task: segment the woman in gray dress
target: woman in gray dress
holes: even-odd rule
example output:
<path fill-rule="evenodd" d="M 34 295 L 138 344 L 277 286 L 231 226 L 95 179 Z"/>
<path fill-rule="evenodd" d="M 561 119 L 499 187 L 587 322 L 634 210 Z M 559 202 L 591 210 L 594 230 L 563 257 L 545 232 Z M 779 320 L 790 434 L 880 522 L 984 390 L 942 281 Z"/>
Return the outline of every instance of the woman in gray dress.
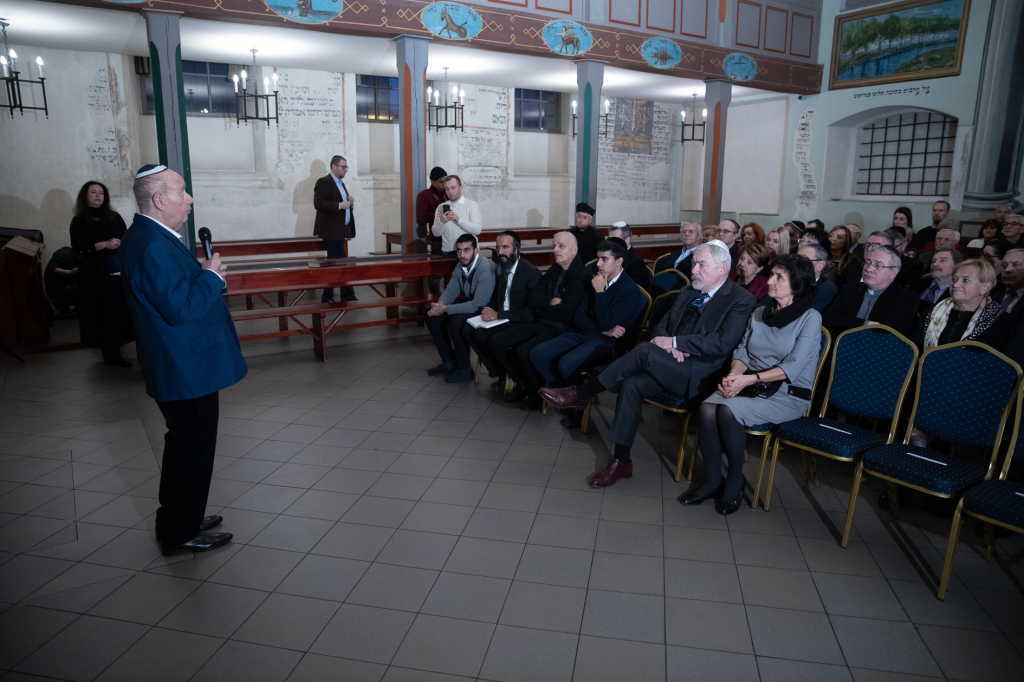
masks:
<path fill-rule="evenodd" d="M 707 481 L 699 489 L 680 498 L 682 505 L 695 505 L 715 496 L 715 510 L 725 515 L 737 510 L 742 499 L 744 453 L 746 442 L 745 427 L 762 424 L 777 424 L 800 418 L 809 406 L 816 365 L 820 354 L 820 314 L 811 307 L 815 279 L 813 266 L 807 257 L 792 254 L 781 255 L 774 263 L 768 287 L 772 303 L 755 309 L 739 346 L 734 352 L 730 371 L 721 381 L 717 393 L 706 399 L 700 408 L 698 428 Z M 728 460 L 726 481 L 722 483 L 721 456 L 724 449 Z"/>

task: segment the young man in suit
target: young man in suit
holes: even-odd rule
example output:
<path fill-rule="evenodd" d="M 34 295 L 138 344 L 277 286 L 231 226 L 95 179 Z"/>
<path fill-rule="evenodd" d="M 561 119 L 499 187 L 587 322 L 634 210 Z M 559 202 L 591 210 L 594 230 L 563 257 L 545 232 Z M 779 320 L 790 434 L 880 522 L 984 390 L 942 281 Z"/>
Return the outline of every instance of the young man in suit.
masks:
<path fill-rule="evenodd" d="M 920 303 L 917 295 L 895 282 L 901 266 L 900 254 L 891 246 L 871 245 L 865 249 L 865 259 L 862 274 L 862 281 L 844 285 L 822 315 L 822 324 L 835 336 L 843 331 L 865 325 L 878 324 L 889 326 L 899 333 L 910 338 Z"/>
<path fill-rule="evenodd" d="M 534 313 L 527 305 L 527 297 L 541 279 L 541 271 L 530 262 L 520 258 L 521 239 L 513 230 L 506 230 L 496 237 L 496 251 L 495 286 L 490 302 L 481 312 L 482 321 L 488 322 L 502 319 L 508 321 L 495 327 L 477 329 L 468 324 L 463 327 L 463 334 L 466 340 L 474 349 L 492 377 L 499 377 L 498 386 L 502 386 L 504 369 L 495 355 L 490 352 L 488 342 L 496 334 L 510 325 L 532 322 L 535 318 Z"/>
<path fill-rule="evenodd" d="M 618 394 L 615 412 L 607 437 L 615 446 L 613 459 L 605 469 L 591 477 L 588 482 L 592 487 L 606 487 L 632 475 L 631 449 L 641 417 L 644 399 L 664 390 L 692 399 L 712 393 L 731 353 L 740 341 L 756 301 L 750 293 L 727 277 L 732 264 L 728 249 L 722 241 L 713 240 L 696 248 L 693 260 L 693 282 L 680 292 L 672 309 L 653 330 L 651 342 L 642 344 L 614 362 L 595 379 L 584 384 L 563 389 L 541 389 L 541 397 L 556 407 L 584 409 L 596 394 L 607 390 Z"/>
<path fill-rule="evenodd" d="M 692 271 L 692 257 L 694 249 L 699 245 L 701 234 L 701 224 L 694 222 L 684 222 L 680 229 L 680 236 L 683 246 L 679 249 L 660 257 L 656 261 L 654 270 L 655 274 L 668 269 L 677 269 L 689 279 Z"/>
<path fill-rule="evenodd" d="M 324 240 L 328 258 L 343 258 L 347 256 L 347 240 L 355 238 L 354 202 L 343 181 L 349 167 L 346 159 L 341 156 L 333 156 L 330 162 L 330 172 L 325 176 L 317 180 L 314 189 L 314 205 L 316 212 L 314 227 L 314 236 L 319 236 Z M 352 287 L 340 287 L 341 300 L 354 301 L 356 298 Z M 333 301 L 333 289 L 324 289 L 321 303 Z"/>
<path fill-rule="evenodd" d="M 440 356 L 441 364 L 427 371 L 430 376 L 444 376 L 447 383 L 467 382 L 474 375 L 470 366 L 469 346 L 462 332 L 468 319 L 477 315 L 479 310 L 489 302 L 495 286 L 494 263 L 480 256 L 476 237 L 467 233 L 457 237 L 455 247 L 459 263 L 439 301 L 432 304 L 427 313 L 426 324 Z M 465 298 L 464 302 L 455 302 L 460 298 Z"/>
<path fill-rule="evenodd" d="M 625 271 L 641 288 L 650 293 L 653 275 L 642 257 L 631 247 L 631 228 L 625 221 L 618 221 L 611 226 L 608 233 L 609 237 L 623 239 L 628 249 L 622 266 Z"/>
<path fill-rule="evenodd" d="M 208 532 L 222 521 L 220 516 L 204 517 L 213 469 L 219 410 L 218 391 L 241 380 L 247 371 L 233 322 L 222 298 L 226 269 L 216 253 L 201 263 L 182 243 L 178 231 L 186 220 L 193 202 L 180 175 L 162 166 L 146 165 L 138 172 L 133 191 L 140 210 L 121 242 L 119 255 L 123 286 L 136 331 L 139 357 L 148 394 L 157 402 L 167 425 L 155 525 L 156 537 L 166 555 L 182 551 L 202 552 L 230 542 L 232 534 Z"/>

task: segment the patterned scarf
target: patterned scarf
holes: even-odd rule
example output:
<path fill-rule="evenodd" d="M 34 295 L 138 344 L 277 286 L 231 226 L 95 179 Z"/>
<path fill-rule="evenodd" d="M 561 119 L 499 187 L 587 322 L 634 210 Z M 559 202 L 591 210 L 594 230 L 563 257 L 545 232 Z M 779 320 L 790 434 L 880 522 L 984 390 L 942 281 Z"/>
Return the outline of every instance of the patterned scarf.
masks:
<path fill-rule="evenodd" d="M 982 303 L 972 316 L 962 338 L 957 340 L 972 340 L 988 329 L 1003 312 L 999 304 L 993 302 L 990 296 L 986 296 Z M 953 298 L 947 298 L 934 306 L 928 317 L 924 345 L 925 350 L 938 345 L 938 341 L 948 321 L 954 306 Z"/>

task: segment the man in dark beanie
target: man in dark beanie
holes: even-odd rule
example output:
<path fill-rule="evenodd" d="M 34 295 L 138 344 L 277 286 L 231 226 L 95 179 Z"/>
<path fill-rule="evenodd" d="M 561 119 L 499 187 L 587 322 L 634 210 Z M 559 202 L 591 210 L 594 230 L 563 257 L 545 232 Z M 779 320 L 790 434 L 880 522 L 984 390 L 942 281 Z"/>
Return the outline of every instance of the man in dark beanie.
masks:
<path fill-rule="evenodd" d="M 447 173 L 442 167 L 434 167 L 429 174 L 430 186 L 419 193 L 416 200 L 416 213 L 417 225 L 415 246 L 417 252 L 427 252 L 427 245 L 431 243 L 431 231 L 437 207 L 445 201 L 445 194 L 443 184 Z M 436 239 L 432 241 L 436 245 L 437 255 L 440 255 L 440 240 Z"/>
<path fill-rule="evenodd" d="M 595 209 L 586 203 L 582 202 L 576 205 L 575 226 L 568 230 L 577 240 L 579 258 L 584 265 L 597 258 L 597 246 L 605 238 L 600 230 L 592 225 L 595 213 Z"/>

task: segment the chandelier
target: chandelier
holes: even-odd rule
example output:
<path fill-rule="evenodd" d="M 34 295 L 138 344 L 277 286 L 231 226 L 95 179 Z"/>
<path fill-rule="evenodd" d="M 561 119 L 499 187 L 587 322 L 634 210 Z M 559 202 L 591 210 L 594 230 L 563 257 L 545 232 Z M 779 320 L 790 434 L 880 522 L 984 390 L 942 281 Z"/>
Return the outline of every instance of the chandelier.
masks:
<path fill-rule="evenodd" d="M 604 99 L 604 105 L 605 113 L 599 115 L 599 124 L 598 133 L 600 137 L 607 137 L 609 132 L 610 111 L 610 103 L 609 99 Z M 577 135 L 576 129 L 577 117 L 577 100 L 572 100 L 572 138 L 575 139 Z"/>
<path fill-rule="evenodd" d="M 45 79 L 43 75 L 43 60 L 38 55 L 35 60 L 38 79 L 22 78 L 21 73 L 18 69 L 18 58 L 15 50 L 11 49 L 8 42 L 7 29 L 9 25 L 4 19 L 0 18 L 0 29 L 3 41 L 3 53 L 0 57 L 0 65 L 2 69 L 7 99 L 7 104 L 1 106 L 8 108 L 12 119 L 16 108 L 23 117 L 25 110 L 34 111 L 43 111 L 48 119 L 48 111 L 45 87 Z M 43 106 L 25 106 L 22 93 L 22 85 L 28 86 L 30 94 L 33 85 L 39 85 L 41 90 Z"/>
<path fill-rule="evenodd" d="M 427 92 L 427 124 L 428 130 L 454 129 L 460 131 L 464 131 L 464 104 L 465 92 L 454 85 L 449 91 L 448 73 L 449 66 L 442 67 L 445 74 L 443 87 L 439 89 L 428 87 Z M 443 89 L 444 104 L 441 103 Z M 451 103 L 449 103 L 449 92 L 451 96 Z"/>
<path fill-rule="evenodd" d="M 248 93 L 247 82 L 249 77 L 245 69 L 232 77 L 236 98 L 236 126 L 243 122 L 258 121 L 267 123 L 269 129 L 271 119 L 279 126 L 278 107 L 278 92 L 277 87 L 278 75 L 275 71 L 272 75 L 274 90 L 270 95 L 270 78 L 263 77 L 264 93 L 259 95 L 258 82 L 253 82 L 253 94 Z M 253 76 L 255 81 L 256 57 L 257 48 L 251 48 Z M 254 114 L 249 113 L 249 101 L 251 100 Z M 239 93 L 239 74 L 241 78 L 242 89 Z M 273 103 L 273 115 L 271 115 L 271 99 Z M 260 116 L 262 102 L 264 115 Z"/>
<path fill-rule="evenodd" d="M 699 141 L 703 144 L 705 137 L 705 131 L 707 115 L 707 108 L 703 109 L 702 116 L 702 122 L 696 123 L 696 102 L 697 94 L 693 93 L 693 100 L 692 108 L 693 116 L 693 122 L 686 124 L 686 114 L 685 107 L 681 112 L 681 142 L 684 143 L 688 141 Z M 700 132 L 699 139 L 697 135 L 698 128 Z"/>

